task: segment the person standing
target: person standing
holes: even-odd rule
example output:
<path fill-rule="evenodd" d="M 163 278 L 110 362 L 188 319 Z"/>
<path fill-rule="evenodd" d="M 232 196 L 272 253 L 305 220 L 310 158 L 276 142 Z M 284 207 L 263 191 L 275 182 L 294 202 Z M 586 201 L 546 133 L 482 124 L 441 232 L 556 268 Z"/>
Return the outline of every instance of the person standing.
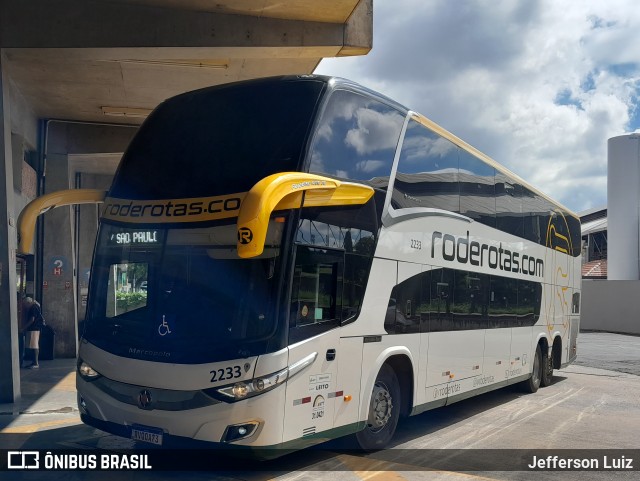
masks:
<path fill-rule="evenodd" d="M 25 299 L 18 294 L 18 328 L 19 350 L 19 365 L 22 369 L 24 360 L 25 338 L 26 333 L 25 320 L 25 316 L 26 314 L 24 310 L 25 306 Z"/>
<path fill-rule="evenodd" d="M 32 364 L 26 367 L 28 369 L 35 369 L 39 368 L 39 348 L 40 332 L 44 324 L 44 319 L 42 315 L 39 303 L 30 297 L 26 297 L 23 301 L 23 324 L 20 332 L 25 332 L 25 347 L 33 350 L 34 356 Z M 23 354 L 21 351 L 21 366 L 23 359 Z"/>

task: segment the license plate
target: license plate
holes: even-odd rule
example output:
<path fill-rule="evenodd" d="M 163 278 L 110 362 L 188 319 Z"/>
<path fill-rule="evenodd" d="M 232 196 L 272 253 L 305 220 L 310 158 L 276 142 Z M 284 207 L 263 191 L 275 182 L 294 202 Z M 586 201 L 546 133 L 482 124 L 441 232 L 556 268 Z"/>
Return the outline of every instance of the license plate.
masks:
<path fill-rule="evenodd" d="M 157 445 L 162 445 L 163 441 L 163 430 L 137 425 L 133 425 L 131 432 L 131 439 L 138 441 L 141 441 Z"/>

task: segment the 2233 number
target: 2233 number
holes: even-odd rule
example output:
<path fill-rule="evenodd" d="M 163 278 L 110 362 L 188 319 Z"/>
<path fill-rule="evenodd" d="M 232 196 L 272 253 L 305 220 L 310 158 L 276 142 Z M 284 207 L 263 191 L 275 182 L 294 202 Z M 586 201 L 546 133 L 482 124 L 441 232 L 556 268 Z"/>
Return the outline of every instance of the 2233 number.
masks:
<path fill-rule="evenodd" d="M 411 248 L 419 250 L 423 249 L 422 248 L 422 244 L 421 240 L 413 239 L 411 239 Z"/>
<path fill-rule="evenodd" d="M 236 378 L 241 377 L 242 371 L 240 366 L 232 366 L 228 367 L 210 371 L 210 374 L 212 374 L 211 382 L 217 382 Z"/>

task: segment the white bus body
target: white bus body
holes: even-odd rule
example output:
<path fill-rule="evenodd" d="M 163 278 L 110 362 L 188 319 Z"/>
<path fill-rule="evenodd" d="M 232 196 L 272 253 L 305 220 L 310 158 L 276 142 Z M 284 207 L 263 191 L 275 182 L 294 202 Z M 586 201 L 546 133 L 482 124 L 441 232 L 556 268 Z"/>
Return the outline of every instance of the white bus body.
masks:
<path fill-rule="evenodd" d="M 217 444 L 288 450 L 303 447 L 354 432 L 365 449 L 384 447 L 392 436 L 399 415 L 412 415 L 518 382 L 531 391 L 551 382 L 552 369 L 564 367 L 575 359 L 579 324 L 580 258 L 574 245 L 576 217 L 495 163 L 420 116 L 350 83 L 318 78 L 326 92 L 347 92 L 385 104 L 391 111 L 376 111 L 387 120 L 397 114 L 400 126 L 391 149 L 391 169 L 377 198 L 353 200 L 352 205 L 365 207 L 377 200 L 377 228 L 349 227 L 323 218 L 323 205 L 340 206 L 322 199 L 310 206 L 311 189 L 284 218 L 278 218 L 279 197 L 273 204 L 264 252 L 255 258 L 270 270 L 264 282 L 280 277 L 278 312 L 288 311 L 282 329 L 279 320 L 273 321 L 273 330 L 255 337 L 262 351 L 240 347 L 236 356 L 208 361 L 205 347 L 193 360 L 186 351 L 174 351 L 169 338 L 185 331 L 185 322 L 160 300 L 173 292 L 153 277 L 162 269 L 144 258 L 188 245 L 206 247 L 201 257 L 182 257 L 192 276 L 202 262 L 251 262 L 219 250 L 235 250 L 235 222 L 248 200 L 229 205 L 230 231 L 195 231 L 189 238 L 175 222 L 178 201 L 187 197 L 185 210 L 199 217 L 204 195 L 161 197 L 176 199 L 159 208 L 159 200 L 132 196 L 127 212 L 106 200 L 92 277 L 90 321 L 79 351 L 78 401 L 83 421 L 101 429 L 141 441 L 170 447 L 191 440 Z M 464 154 L 473 155 L 492 170 L 469 184 L 460 160 L 451 182 L 447 169 L 414 177 L 406 183 L 436 180 L 443 190 L 454 181 L 461 197 L 465 189 L 489 187 L 494 196 L 471 193 L 467 200 L 491 207 L 488 222 L 461 208 L 454 211 L 427 204 L 430 197 L 396 192 L 404 147 L 411 125 L 430 129 Z M 118 309 L 118 283 L 131 279 L 133 266 L 143 266 L 144 286 L 137 300 L 150 314 L 143 318 L 151 340 L 148 347 L 133 334 L 142 317 L 129 321 Z M 498 229 L 502 208 L 515 198 L 524 207 L 526 198 L 546 208 L 515 208 L 515 223 L 531 224 L 538 242 Z M 327 164 L 327 156 L 306 162 L 310 171 L 378 189 L 381 176 L 365 181 L 320 170 L 316 165 Z M 112 233 L 138 230 L 154 233 L 139 236 L 142 247 Z M 291 190 L 317 188 L 325 180 L 292 181 Z M 307 146 L 328 134 L 315 119 Z M 346 136 L 364 157 L 376 155 L 358 143 L 356 134 Z M 232 274 L 227 269 L 210 282 L 233 285 Z M 225 201 L 208 200 L 209 214 L 218 216 Z M 366 118 L 364 107 L 353 114 L 353 125 L 362 125 Z M 376 248 L 355 263 L 349 255 L 364 252 L 368 243 Z M 282 225 L 280 244 L 272 230 Z M 327 115 L 329 107 L 320 107 L 317 116 Z M 269 341 L 280 332 L 284 342 Z M 376 164 L 359 164 L 362 172 Z M 289 256 L 277 267 L 279 260 L 287 250 Z M 225 330 L 237 331 L 233 320 Z M 234 302 L 245 303 L 240 292 Z M 270 318 L 260 310 L 257 319 Z M 205 299 L 186 305 L 198 307 Z"/>

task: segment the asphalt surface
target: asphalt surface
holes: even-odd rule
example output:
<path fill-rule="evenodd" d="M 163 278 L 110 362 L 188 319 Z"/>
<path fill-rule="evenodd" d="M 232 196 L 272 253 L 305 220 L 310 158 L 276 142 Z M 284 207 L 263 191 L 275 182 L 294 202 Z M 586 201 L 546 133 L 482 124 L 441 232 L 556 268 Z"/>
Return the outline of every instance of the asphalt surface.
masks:
<path fill-rule="evenodd" d="M 579 345 L 578 357 L 575 363 L 576 365 L 585 366 L 619 372 L 633 374 L 640 377 L 640 337 L 608 333 L 582 332 L 579 336 Z"/>

